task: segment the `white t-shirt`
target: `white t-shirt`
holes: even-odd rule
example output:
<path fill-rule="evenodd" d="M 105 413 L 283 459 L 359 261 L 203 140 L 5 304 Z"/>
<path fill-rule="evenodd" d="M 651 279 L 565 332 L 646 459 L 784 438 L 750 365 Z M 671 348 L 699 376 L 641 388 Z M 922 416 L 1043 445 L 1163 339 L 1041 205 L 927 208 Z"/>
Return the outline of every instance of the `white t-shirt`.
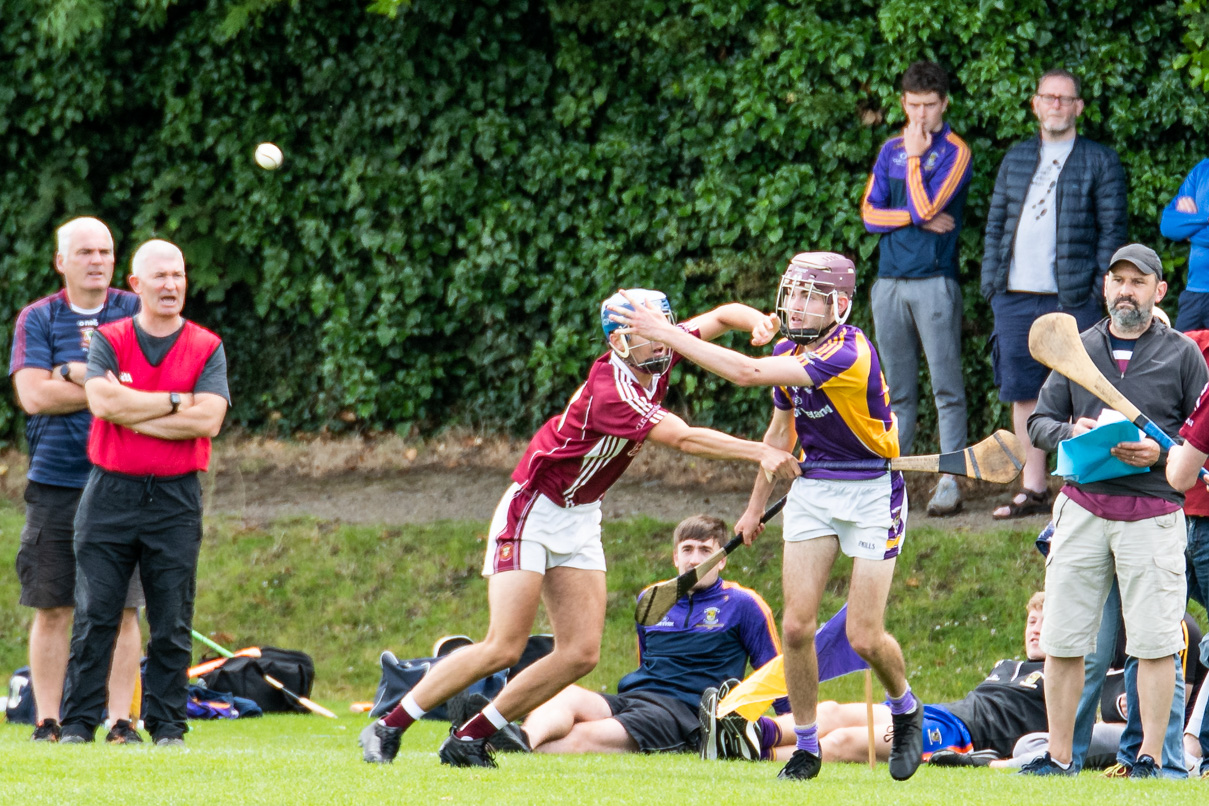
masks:
<path fill-rule="evenodd" d="M 1039 164 L 1034 174 L 1020 214 L 1008 277 L 1008 291 L 1039 293 L 1058 293 L 1055 270 L 1056 256 L 1056 187 L 1060 173 L 1073 148 L 1074 138 L 1056 143 L 1042 143 Z"/>

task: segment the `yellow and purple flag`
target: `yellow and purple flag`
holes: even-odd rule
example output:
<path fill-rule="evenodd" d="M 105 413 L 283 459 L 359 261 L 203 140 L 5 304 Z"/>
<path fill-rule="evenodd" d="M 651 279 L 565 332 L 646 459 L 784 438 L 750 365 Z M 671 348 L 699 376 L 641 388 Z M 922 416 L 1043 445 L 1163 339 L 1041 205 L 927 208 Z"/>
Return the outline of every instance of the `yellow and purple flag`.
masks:
<path fill-rule="evenodd" d="M 717 715 L 721 717 L 736 711 L 751 722 L 757 720 L 774 700 L 788 695 L 784 674 L 783 655 L 777 655 L 737 686 L 718 704 Z M 820 682 L 869 668 L 867 664 L 852 648 L 846 636 L 847 604 L 816 631 L 815 642 Z"/>

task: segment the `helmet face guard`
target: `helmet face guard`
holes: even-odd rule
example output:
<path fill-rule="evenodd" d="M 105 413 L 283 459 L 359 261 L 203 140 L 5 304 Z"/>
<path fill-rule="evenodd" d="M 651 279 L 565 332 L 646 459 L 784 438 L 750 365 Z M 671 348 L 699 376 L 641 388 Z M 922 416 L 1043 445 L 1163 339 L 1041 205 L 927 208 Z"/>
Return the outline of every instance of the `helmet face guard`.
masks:
<path fill-rule="evenodd" d="M 781 333 L 795 344 L 804 345 L 814 342 L 834 325 L 844 324 L 851 310 L 850 304 L 840 313 L 839 299 L 842 294 L 850 300 L 855 286 L 855 274 L 852 262 L 835 253 L 803 253 L 794 257 L 781 279 L 776 304 L 776 312 L 781 321 Z M 811 310 L 815 297 L 823 300 L 822 310 Z"/>
<path fill-rule="evenodd" d="M 619 293 L 612 296 L 601 304 L 601 320 L 603 333 L 611 349 L 630 366 L 650 374 L 659 375 L 667 371 L 670 365 L 673 354 L 671 350 L 667 350 L 663 355 L 650 357 L 640 362 L 633 357 L 634 350 L 653 343 L 630 334 L 620 334 L 621 347 L 614 346 L 610 338 L 613 332 L 623 327 L 621 323 L 612 320 L 610 307 L 615 307 L 633 310 L 633 305 Z M 670 323 L 675 324 L 677 320 L 666 296 L 662 292 L 643 289 L 633 289 L 628 292 L 642 303 L 653 303 L 659 308 Z"/>

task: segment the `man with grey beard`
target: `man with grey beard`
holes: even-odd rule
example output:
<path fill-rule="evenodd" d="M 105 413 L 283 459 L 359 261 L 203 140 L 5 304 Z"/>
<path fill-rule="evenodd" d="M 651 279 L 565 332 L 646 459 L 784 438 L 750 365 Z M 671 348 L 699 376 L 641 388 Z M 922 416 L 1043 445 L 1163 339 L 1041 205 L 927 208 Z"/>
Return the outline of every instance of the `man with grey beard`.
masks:
<path fill-rule="evenodd" d="M 1110 452 L 1123 463 L 1145 471 L 1087 483 L 1068 481 L 1053 505 L 1055 529 L 1046 566 L 1044 620 L 1040 643 L 1047 656 L 1045 672 L 1050 751 L 1021 770 L 1028 775 L 1069 775 L 1078 772 L 1071 764 L 1075 716 L 1084 681 L 1084 656 L 1093 651 L 1104 605 L 1115 575 L 1120 584 L 1128 653 L 1139 660 L 1137 681 L 1143 737 L 1130 777 L 1153 777 L 1157 774 L 1168 715 L 1175 692 L 1175 655 L 1184 646 L 1180 623 L 1185 605 L 1183 496 L 1165 478 L 1166 455 L 1155 441 L 1145 436 L 1138 440 L 1117 443 Z M 1153 249 L 1131 243 L 1114 252 L 1103 285 L 1109 316 L 1080 335 L 1086 351 L 1102 374 L 1164 432 L 1173 435 L 1193 409 L 1209 375 L 1196 343 L 1154 318 L 1153 309 L 1167 291 L 1161 261 Z M 1044 384 L 1027 428 L 1034 445 L 1051 452 L 1062 441 L 1091 431 L 1105 407 L 1099 399 L 1054 371 Z"/>

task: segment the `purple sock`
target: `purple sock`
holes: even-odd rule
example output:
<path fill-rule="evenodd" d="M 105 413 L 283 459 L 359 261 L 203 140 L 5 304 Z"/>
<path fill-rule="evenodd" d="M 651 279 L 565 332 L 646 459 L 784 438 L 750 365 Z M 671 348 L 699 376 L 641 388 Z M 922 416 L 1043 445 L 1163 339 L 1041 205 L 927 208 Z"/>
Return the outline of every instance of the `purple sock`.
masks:
<path fill-rule="evenodd" d="M 768 717 L 760 717 L 757 723 L 761 733 L 760 746 L 760 756 L 761 760 L 770 760 L 772 749 L 780 744 L 782 736 L 780 729 L 774 720 Z"/>
<path fill-rule="evenodd" d="M 796 748 L 800 750 L 804 750 L 819 757 L 820 753 L 817 722 L 806 727 L 795 726 L 794 730 L 796 737 Z"/>
<path fill-rule="evenodd" d="M 898 698 L 888 697 L 887 702 L 892 715 L 901 715 L 913 712 L 917 706 L 917 701 L 913 694 L 909 685 L 902 696 Z"/>

